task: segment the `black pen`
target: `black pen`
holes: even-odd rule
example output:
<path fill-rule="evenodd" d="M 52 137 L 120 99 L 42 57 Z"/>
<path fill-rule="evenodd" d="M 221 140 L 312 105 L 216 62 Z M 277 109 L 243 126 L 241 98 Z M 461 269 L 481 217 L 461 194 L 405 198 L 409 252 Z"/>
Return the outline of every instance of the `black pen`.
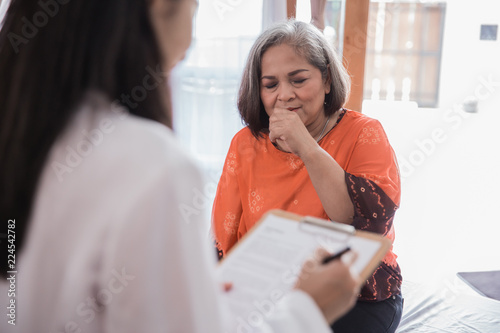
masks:
<path fill-rule="evenodd" d="M 330 255 L 322 260 L 322 264 L 326 264 L 332 261 L 333 260 L 340 258 L 342 255 L 351 250 L 349 246 L 346 247 L 346 248 L 335 254 Z"/>

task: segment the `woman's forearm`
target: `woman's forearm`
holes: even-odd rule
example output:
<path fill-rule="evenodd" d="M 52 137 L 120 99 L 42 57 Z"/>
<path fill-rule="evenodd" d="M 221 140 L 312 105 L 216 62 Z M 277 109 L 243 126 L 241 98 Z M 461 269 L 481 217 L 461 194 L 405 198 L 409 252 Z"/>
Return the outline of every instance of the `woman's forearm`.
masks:
<path fill-rule="evenodd" d="M 314 148 L 309 150 L 300 156 L 306 167 L 312 183 L 316 191 L 327 214 L 331 220 L 343 223 L 352 223 L 352 219 L 354 212 L 354 208 L 351 200 L 349 196 L 345 179 L 345 172 L 339 164 L 325 151 L 318 145 Z"/>

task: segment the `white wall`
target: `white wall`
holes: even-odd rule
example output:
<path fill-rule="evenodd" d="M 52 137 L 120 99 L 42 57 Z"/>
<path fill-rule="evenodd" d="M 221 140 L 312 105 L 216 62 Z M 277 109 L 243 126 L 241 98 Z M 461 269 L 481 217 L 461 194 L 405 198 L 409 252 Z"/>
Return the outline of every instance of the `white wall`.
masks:
<path fill-rule="evenodd" d="M 476 96 L 479 100 L 479 107 L 481 107 L 481 102 L 487 99 L 500 97 L 500 32 L 497 41 L 483 41 L 479 40 L 481 24 L 496 24 L 500 26 L 500 1 L 484 0 L 469 1 L 465 0 L 449 0 L 447 4 L 443 45 L 443 55 L 441 69 L 440 92 L 440 108 L 449 107 L 456 103 L 461 104 L 467 96 Z M 484 84 L 489 81 L 496 82 L 497 86 L 492 88 L 491 84 Z"/>
<path fill-rule="evenodd" d="M 449 0 L 445 20 L 440 96 L 440 107 L 436 109 L 419 109 L 409 104 L 399 103 L 379 104 L 366 101 L 363 107 L 364 113 L 381 121 L 397 154 L 403 182 L 401 204 L 395 218 L 396 234 L 395 251 L 398 255 L 405 280 L 430 283 L 443 277 L 449 277 L 460 271 L 498 270 L 500 261 L 500 225 L 497 210 L 500 200 L 500 177 L 496 176 L 500 168 L 500 152 L 497 135 L 500 119 L 500 41 L 479 41 L 480 24 L 500 24 L 500 1 L 482 0 L 469 1 Z M 462 101 L 469 96 L 475 96 L 479 100 L 478 113 L 466 113 L 461 108 Z"/>

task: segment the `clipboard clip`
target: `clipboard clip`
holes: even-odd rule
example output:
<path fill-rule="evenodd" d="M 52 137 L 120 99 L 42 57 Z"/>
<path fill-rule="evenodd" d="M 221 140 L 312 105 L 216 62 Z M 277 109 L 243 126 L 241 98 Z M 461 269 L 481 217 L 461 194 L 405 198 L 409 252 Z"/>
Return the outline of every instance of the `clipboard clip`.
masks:
<path fill-rule="evenodd" d="M 351 225 L 344 224 L 339 222 L 329 221 L 315 217 L 309 216 L 305 216 L 304 218 L 299 221 L 302 223 L 306 223 L 314 225 L 319 226 L 333 230 L 350 235 L 354 235 L 356 231 L 354 227 Z"/>

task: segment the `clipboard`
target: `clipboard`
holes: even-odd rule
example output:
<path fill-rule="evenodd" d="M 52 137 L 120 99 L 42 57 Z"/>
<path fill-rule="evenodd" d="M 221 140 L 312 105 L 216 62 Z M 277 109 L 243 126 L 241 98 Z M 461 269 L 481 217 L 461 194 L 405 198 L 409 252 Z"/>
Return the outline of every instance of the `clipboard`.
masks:
<path fill-rule="evenodd" d="M 313 217 L 305 217 L 280 210 L 271 210 L 264 215 L 239 241 L 226 255 L 219 263 L 216 272 L 219 282 L 233 282 L 232 291 L 224 295 L 234 318 L 244 318 L 254 311 L 259 311 L 259 304 L 274 303 L 292 289 L 299 276 L 304 262 L 313 256 L 317 248 L 323 247 L 333 254 L 348 246 L 359 255 L 350 269 L 360 277 L 360 283 L 364 283 L 377 267 L 391 246 L 391 241 L 382 235 L 356 230 L 352 226 Z"/>
<path fill-rule="evenodd" d="M 258 230 L 269 221 L 269 217 L 273 216 L 282 218 L 283 221 L 295 222 L 298 229 L 307 232 L 311 232 L 315 233 L 323 229 L 330 232 L 318 235 L 316 248 L 322 246 L 333 253 L 348 245 L 358 253 L 358 259 L 363 261 L 363 265 L 359 264 L 360 270 L 356 271 L 361 281 L 367 280 L 380 263 L 383 258 L 392 245 L 391 241 L 382 235 L 355 229 L 353 226 L 309 216 L 303 216 L 277 209 L 268 211 L 262 217 L 240 240 L 226 255 L 219 263 L 219 267 L 227 264 L 228 259 L 234 261 L 238 259 L 233 257 L 239 256 L 239 252 L 245 249 L 239 249 L 246 242 L 256 236 L 254 232 Z M 354 239 L 361 239 L 368 240 L 380 246 L 376 249 L 369 248 L 365 250 L 373 250 L 369 253 L 364 252 L 365 247 L 350 243 Z M 318 228 L 307 228 L 306 225 L 314 226 Z M 329 235 L 332 235 L 332 239 L 329 239 Z M 363 260 L 365 256 L 369 260 Z M 289 240 L 283 239 L 284 243 Z M 333 236 L 337 233 L 337 237 Z M 311 251 L 310 255 L 314 254 Z"/>

